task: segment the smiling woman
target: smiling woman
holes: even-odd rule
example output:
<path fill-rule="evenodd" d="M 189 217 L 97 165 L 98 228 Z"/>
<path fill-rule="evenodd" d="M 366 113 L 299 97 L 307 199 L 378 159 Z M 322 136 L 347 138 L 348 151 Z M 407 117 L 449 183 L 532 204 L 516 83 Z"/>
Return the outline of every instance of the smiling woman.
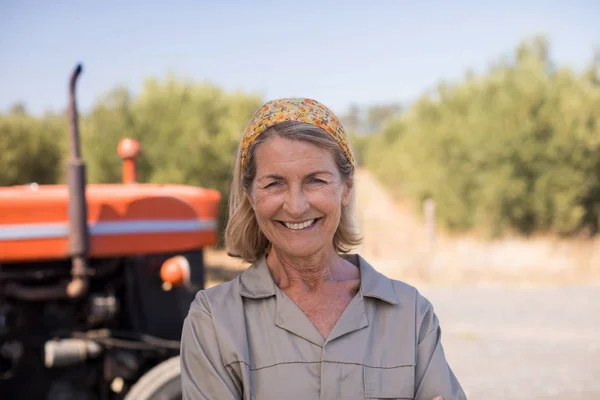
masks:
<path fill-rule="evenodd" d="M 289 224 L 286 228 L 294 229 L 296 224 L 314 221 L 320 223 L 319 230 L 311 236 L 320 244 L 332 243 L 337 252 L 346 252 L 360 243 L 360 237 L 354 223 L 353 212 L 354 199 L 353 182 L 354 167 L 333 138 L 317 126 L 303 122 L 283 122 L 267 129 L 254 142 L 248 150 L 244 171 L 234 177 L 230 202 L 231 217 L 226 232 L 228 251 L 253 264 L 277 239 L 276 231 L 270 230 L 268 222 L 279 222 L 279 226 Z M 272 212 L 279 215 L 279 220 L 275 215 L 262 219 L 269 206 L 275 208 Z M 329 215 L 319 208 L 327 207 L 333 214 Z M 331 238 L 322 237 L 328 227 Z M 296 239 L 294 245 L 301 245 Z"/>
<path fill-rule="evenodd" d="M 236 279 L 198 293 L 191 307 L 183 329 L 181 351 L 182 387 L 185 399 L 327 399 L 349 399 L 380 398 L 429 400 L 439 395 L 447 399 L 466 399 L 465 394 L 445 359 L 439 323 L 432 306 L 413 286 L 385 277 L 358 255 L 349 253 L 361 240 L 354 222 L 354 158 L 343 129 L 335 115 L 323 105 L 311 99 L 279 99 L 267 103 L 254 114 L 241 140 L 234 171 L 225 239 L 229 253 L 250 263 L 250 267 Z"/>

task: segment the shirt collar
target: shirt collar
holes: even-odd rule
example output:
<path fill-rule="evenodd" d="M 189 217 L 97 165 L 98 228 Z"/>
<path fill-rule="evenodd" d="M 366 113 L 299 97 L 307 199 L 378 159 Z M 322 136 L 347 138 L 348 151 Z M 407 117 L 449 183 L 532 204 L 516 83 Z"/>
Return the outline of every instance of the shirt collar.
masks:
<path fill-rule="evenodd" d="M 398 299 L 394 289 L 393 281 L 378 271 L 363 258 L 357 254 L 347 254 L 342 256 L 342 257 L 353 264 L 358 266 L 360 270 L 361 282 L 360 293 L 365 297 L 369 297 L 378 299 L 394 305 L 398 304 Z"/>
<path fill-rule="evenodd" d="M 384 301 L 391 304 L 398 304 L 398 299 L 391 280 L 379 272 L 366 261 L 359 254 L 346 254 L 341 256 L 353 264 L 359 267 L 361 279 L 360 291 L 362 296 L 374 298 Z M 270 297 L 276 295 L 276 287 L 266 261 L 266 256 L 263 255 L 245 271 L 240 276 L 240 294 L 245 297 L 249 298 L 258 299 Z"/>
<path fill-rule="evenodd" d="M 240 276 L 240 294 L 245 297 L 256 299 L 266 298 L 276 295 L 276 287 L 266 261 L 266 256 L 263 255 L 246 269 Z"/>

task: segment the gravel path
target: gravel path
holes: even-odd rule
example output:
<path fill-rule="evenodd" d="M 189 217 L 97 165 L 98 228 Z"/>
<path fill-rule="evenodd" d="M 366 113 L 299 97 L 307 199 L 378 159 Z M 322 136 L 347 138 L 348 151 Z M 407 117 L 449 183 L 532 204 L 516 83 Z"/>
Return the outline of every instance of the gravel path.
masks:
<path fill-rule="evenodd" d="M 534 288 L 523 289 L 490 287 L 448 288 L 420 288 L 421 292 L 433 303 L 441 323 L 443 332 L 443 342 L 448 360 L 470 399 L 494 400 L 498 399 L 567 400 L 600 399 L 600 287 Z"/>

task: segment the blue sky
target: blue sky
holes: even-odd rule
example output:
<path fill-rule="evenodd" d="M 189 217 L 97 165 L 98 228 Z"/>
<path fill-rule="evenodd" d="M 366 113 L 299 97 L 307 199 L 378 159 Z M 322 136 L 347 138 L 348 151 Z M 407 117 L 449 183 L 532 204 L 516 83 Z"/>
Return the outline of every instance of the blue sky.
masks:
<path fill-rule="evenodd" d="M 595 47 L 600 47 L 600 1 L 526 1 L 503 4 L 479 1 L 346 1 L 142 1 L 34 1 L 0 0 L 0 111 L 5 111 L 16 102 L 24 102 L 29 111 L 39 114 L 47 110 L 61 110 L 67 102 L 66 82 L 72 68 L 78 60 L 85 64 L 78 88 L 79 109 L 87 111 L 98 97 L 117 85 L 125 85 L 137 92 L 147 76 L 163 77 L 169 72 L 199 81 L 208 80 L 230 91 L 238 89 L 267 97 L 304 96 L 320 100 L 338 112 L 344 111 L 350 103 L 367 104 L 412 100 L 441 80 L 458 79 L 470 66 L 479 72 L 498 57 L 510 54 L 522 39 L 538 33 L 546 34 L 551 42 L 552 56 L 557 63 L 580 69 L 590 61 Z"/>

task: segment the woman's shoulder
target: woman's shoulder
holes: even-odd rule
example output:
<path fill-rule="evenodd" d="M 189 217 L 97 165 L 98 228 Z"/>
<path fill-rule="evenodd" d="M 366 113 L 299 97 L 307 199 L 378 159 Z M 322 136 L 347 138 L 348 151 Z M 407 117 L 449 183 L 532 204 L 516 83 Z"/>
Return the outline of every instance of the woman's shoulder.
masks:
<path fill-rule="evenodd" d="M 190 308 L 190 312 L 198 310 L 203 311 L 218 318 L 238 317 L 243 314 L 244 306 L 244 298 L 249 299 L 262 299 L 271 297 L 276 295 L 275 286 L 266 263 L 265 257 L 261 257 L 260 259 L 248 266 L 245 270 L 232 280 L 199 291 L 196 296 Z"/>
<path fill-rule="evenodd" d="M 410 298 L 414 299 L 417 303 L 430 303 L 429 301 L 422 292 L 416 285 L 411 284 L 399 279 L 387 278 L 391 281 L 398 296 L 402 298 Z"/>
<path fill-rule="evenodd" d="M 204 312 L 210 315 L 221 315 L 229 309 L 236 307 L 238 302 L 241 307 L 240 291 L 239 276 L 229 281 L 225 282 L 200 290 L 196 293 L 195 297 L 190 306 L 190 312 L 195 312 L 197 311 Z"/>

